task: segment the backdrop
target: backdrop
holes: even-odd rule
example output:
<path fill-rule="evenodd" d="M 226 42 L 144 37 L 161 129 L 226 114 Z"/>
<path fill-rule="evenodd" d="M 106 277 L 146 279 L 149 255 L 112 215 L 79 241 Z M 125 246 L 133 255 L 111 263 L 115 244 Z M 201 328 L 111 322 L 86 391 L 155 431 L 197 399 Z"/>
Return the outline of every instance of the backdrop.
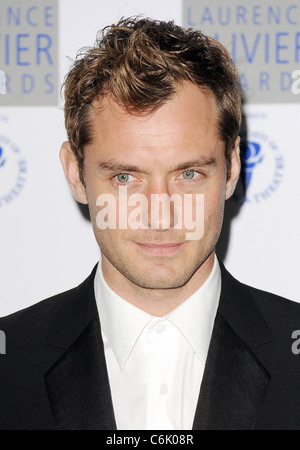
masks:
<path fill-rule="evenodd" d="M 79 48 L 94 44 L 97 31 L 124 16 L 141 15 L 164 20 L 173 20 L 180 25 L 198 28 L 220 40 L 230 51 L 239 68 L 245 96 L 243 128 L 241 132 L 243 139 L 243 174 L 235 196 L 227 203 L 224 228 L 217 253 L 230 271 L 241 281 L 287 297 L 295 301 L 300 301 L 298 260 L 300 247 L 299 227 L 300 183 L 299 169 L 300 165 L 300 0 L 265 0 L 259 3 L 253 0 L 140 0 L 132 1 L 70 0 L 1 0 L 0 9 L 0 247 L 1 257 L 0 280 L 0 316 L 6 315 L 78 284 L 87 276 L 99 258 L 99 253 L 90 224 L 73 198 L 65 180 L 58 156 L 61 143 L 66 139 L 60 90 L 61 83 Z"/>

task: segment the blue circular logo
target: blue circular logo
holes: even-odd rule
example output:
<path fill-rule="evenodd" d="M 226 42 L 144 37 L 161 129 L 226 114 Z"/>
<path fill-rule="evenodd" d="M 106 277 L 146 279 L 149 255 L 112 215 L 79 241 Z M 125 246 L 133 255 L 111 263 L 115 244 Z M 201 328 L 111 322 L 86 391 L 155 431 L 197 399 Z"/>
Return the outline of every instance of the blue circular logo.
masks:
<path fill-rule="evenodd" d="M 258 203 L 268 199 L 277 191 L 283 178 L 284 170 L 284 159 L 277 146 L 265 133 L 253 131 L 249 133 L 248 141 L 245 153 L 245 161 L 244 165 L 246 190 L 246 202 Z"/>
<path fill-rule="evenodd" d="M 20 195 L 26 182 L 27 172 L 27 164 L 19 147 L 7 137 L 3 135 L 0 135 L 0 208 L 10 204 Z"/>

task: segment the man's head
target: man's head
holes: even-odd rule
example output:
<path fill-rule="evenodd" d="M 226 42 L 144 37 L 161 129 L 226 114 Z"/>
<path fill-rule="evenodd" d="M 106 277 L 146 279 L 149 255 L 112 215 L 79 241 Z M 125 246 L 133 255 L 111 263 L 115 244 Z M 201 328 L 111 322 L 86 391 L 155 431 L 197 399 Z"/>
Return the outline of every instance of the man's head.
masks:
<path fill-rule="evenodd" d="M 214 40 L 205 37 L 199 32 L 181 29 L 173 24 L 146 20 L 135 21 L 129 20 L 107 29 L 95 49 L 88 50 L 74 65 L 66 78 L 65 91 L 66 103 L 65 112 L 69 143 L 63 144 L 61 158 L 67 178 L 75 197 L 79 202 L 88 203 L 95 236 L 101 250 L 103 273 L 115 290 L 126 298 L 132 297 L 132 289 L 145 289 L 159 292 L 176 291 L 176 303 L 180 302 L 200 286 L 209 274 L 213 261 L 213 252 L 221 230 L 225 200 L 231 196 L 239 175 L 239 131 L 241 112 L 240 94 L 237 73 L 226 50 Z M 186 221 L 182 220 L 180 229 L 175 226 L 190 210 L 192 221 L 197 218 L 197 199 L 204 196 L 204 208 L 202 216 L 204 236 L 197 240 L 188 240 Z M 120 187 L 126 188 L 130 200 L 126 201 L 128 220 L 133 214 L 134 199 L 143 197 L 148 202 L 139 211 L 139 227 L 120 226 L 120 218 L 118 214 L 124 201 L 120 193 Z M 171 197 L 175 194 L 183 207 L 178 215 L 174 205 L 170 206 L 170 221 L 166 225 L 161 211 L 152 219 L 154 195 Z M 116 208 L 118 227 L 99 228 L 99 213 L 104 210 L 103 195 L 109 200 L 108 213 Z M 140 291 L 137 298 L 143 298 Z"/>
<path fill-rule="evenodd" d="M 87 144 L 92 143 L 93 131 L 90 125 L 90 117 L 94 104 L 109 95 L 120 105 L 131 113 L 149 113 L 160 107 L 173 96 L 182 81 L 190 81 L 206 92 L 212 92 L 217 102 L 218 110 L 218 130 L 220 137 L 225 144 L 226 159 L 228 171 L 230 167 L 230 156 L 239 132 L 241 117 L 241 98 L 238 74 L 227 50 L 214 39 L 203 35 L 200 31 L 185 30 L 171 22 L 162 22 L 145 19 L 125 19 L 114 25 L 105 28 L 99 35 L 95 47 L 82 50 L 65 80 L 65 123 L 71 148 L 77 158 L 82 179 L 84 180 L 83 172 L 84 150 Z"/>

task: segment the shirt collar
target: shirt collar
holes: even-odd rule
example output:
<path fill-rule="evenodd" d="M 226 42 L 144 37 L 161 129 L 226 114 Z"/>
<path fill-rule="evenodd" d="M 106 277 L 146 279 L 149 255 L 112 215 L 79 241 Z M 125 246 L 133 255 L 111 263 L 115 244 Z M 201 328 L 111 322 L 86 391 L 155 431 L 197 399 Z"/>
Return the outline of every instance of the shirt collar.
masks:
<path fill-rule="evenodd" d="M 99 263 L 97 269 L 94 283 L 95 295 L 100 318 L 101 327 L 108 341 L 112 348 L 119 365 L 122 370 L 135 344 L 146 325 L 150 322 L 153 316 L 136 307 L 115 293 L 108 285 L 104 279 L 101 268 L 101 264 Z"/>
<path fill-rule="evenodd" d="M 209 276 L 203 285 L 186 300 L 176 308 L 165 316 L 171 322 L 178 328 L 190 344 L 202 363 L 205 364 L 206 359 L 210 342 L 221 291 L 221 273 L 219 264 L 216 256 L 215 256 L 212 270 Z"/>
<path fill-rule="evenodd" d="M 115 293 L 108 285 L 104 279 L 101 268 L 101 263 L 99 263 L 96 273 L 94 283 L 95 294 L 102 330 L 112 348 L 119 365 L 122 370 L 141 333 L 151 320 L 158 318 L 151 315 L 136 307 Z M 215 255 L 213 268 L 209 276 L 203 285 L 190 297 L 175 309 L 163 317 L 165 318 L 180 330 L 191 346 L 202 363 L 205 364 L 221 290 L 221 276 L 219 264 Z"/>

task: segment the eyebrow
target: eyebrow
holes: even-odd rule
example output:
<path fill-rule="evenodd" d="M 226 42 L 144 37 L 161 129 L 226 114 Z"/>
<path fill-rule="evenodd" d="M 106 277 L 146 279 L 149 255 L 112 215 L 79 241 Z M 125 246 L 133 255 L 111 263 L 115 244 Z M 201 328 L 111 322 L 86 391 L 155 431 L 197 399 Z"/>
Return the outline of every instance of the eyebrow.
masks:
<path fill-rule="evenodd" d="M 123 163 L 116 160 L 108 160 L 110 161 L 100 162 L 99 165 L 100 170 L 106 171 L 117 172 L 131 172 L 148 173 L 144 170 L 143 170 L 137 166 L 128 164 L 127 163 Z"/>
<path fill-rule="evenodd" d="M 137 172 L 147 174 L 148 172 L 144 170 L 137 166 L 125 163 L 115 160 L 107 160 L 109 161 L 99 162 L 99 169 L 103 171 L 118 172 L 122 173 L 133 172 Z M 185 170 L 192 167 L 208 167 L 210 166 L 215 167 L 217 163 L 215 158 L 206 158 L 204 157 L 197 159 L 183 162 L 175 166 L 171 166 L 170 172 L 173 172 L 181 170 Z"/>
<path fill-rule="evenodd" d="M 218 164 L 215 158 L 208 158 L 204 157 L 202 158 L 201 158 L 184 162 L 172 167 L 170 171 L 174 171 L 185 170 L 192 167 L 210 167 L 208 166 L 214 167 Z"/>

